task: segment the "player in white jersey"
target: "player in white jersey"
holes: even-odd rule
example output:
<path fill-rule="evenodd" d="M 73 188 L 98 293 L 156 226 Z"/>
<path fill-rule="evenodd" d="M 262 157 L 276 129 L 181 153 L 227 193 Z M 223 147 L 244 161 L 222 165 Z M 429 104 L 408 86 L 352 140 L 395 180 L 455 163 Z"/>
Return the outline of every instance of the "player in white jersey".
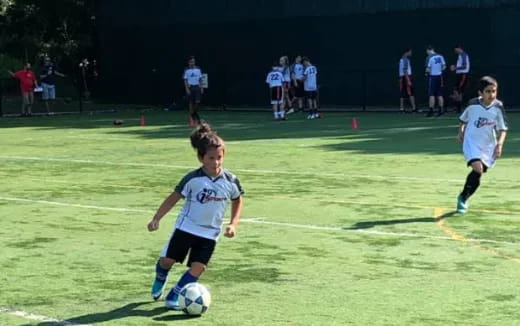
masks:
<path fill-rule="evenodd" d="M 186 96 L 188 100 L 189 104 L 189 124 L 192 128 L 195 123 L 200 123 L 200 118 L 197 111 L 203 93 L 202 80 L 202 73 L 200 68 L 195 65 L 195 57 L 191 56 L 188 61 L 188 66 L 185 70 L 183 76 L 184 83 L 185 87 Z"/>
<path fill-rule="evenodd" d="M 320 114 L 318 113 L 317 100 L 318 93 L 317 80 L 317 76 L 318 72 L 316 67 L 311 63 L 309 58 L 305 57 L 303 59 L 303 63 L 305 67 L 304 74 L 304 87 L 305 93 L 308 101 L 309 111 L 310 109 L 307 119 L 313 119 L 320 118 Z"/>
<path fill-rule="evenodd" d="M 498 85 L 496 79 L 486 76 L 479 81 L 479 97 L 470 101 L 468 106 L 464 111 L 460 117 L 460 125 L 457 140 L 463 144 L 463 153 L 468 166 L 472 166 L 472 170 L 467 177 L 464 187 L 457 199 L 457 212 L 462 213 L 466 213 L 468 209 L 468 199 L 479 187 L 482 174 L 495 165 L 495 161 L 501 157 L 508 127 L 505 122 L 503 104 L 497 98 L 497 91 Z"/>
<path fill-rule="evenodd" d="M 428 55 L 426 63 L 426 74 L 428 78 L 429 111 L 426 116 L 432 116 L 435 108 L 436 100 L 437 99 L 438 108 L 437 117 L 445 113 L 443 93 L 444 83 L 442 74 L 446 68 L 446 64 L 445 60 L 443 56 L 435 52 L 435 49 L 431 46 L 429 46 L 426 51 Z"/>
<path fill-rule="evenodd" d="M 456 108 L 457 112 L 461 113 L 463 98 L 463 94 L 468 82 L 468 78 L 470 70 L 470 61 L 469 56 L 464 50 L 461 45 L 457 45 L 453 48 L 455 52 L 458 56 L 456 64 L 450 66 L 450 70 L 455 72 L 456 76 L 456 80 L 451 97 L 455 103 Z"/>
<path fill-rule="evenodd" d="M 175 310 L 179 310 L 178 295 L 183 286 L 189 283 L 196 282 L 204 271 L 212 255 L 221 230 L 223 219 L 227 206 L 231 201 L 231 220 L 225 229 L 224 236 L 229 237 L 235 236 L 242 209 L 242 197 L 243 191 L 236 176 L 223 168 L 225 149 L 224 141 L 213 131 L 207 123 L 200 123 L 190 136 L 192 147 L 197 150 L 197 159 L 203 164 L 200 168 L 189 173 L 182 179 L 175 189 L 163 202 L 148 225 L 148 231 L 156 231 L 159 227 L 159 222 L 174 206 L 180 199 L 185 199 L 185 204 L 178 217 L 173 231 L 156 264 L 156 276 L 152 286 L 151 294 L 154 300 L 158 300 L 163 293 L 171 267 L 176 263 L 182 263 L 189 252 L 189 256 L 187 264 L 189 268 L 181 277 L 165 298 L 166 307 Z"/>
<path fill-rule="evenodd" d="M 280 68 L 276 63 L 272 65 L 272 70 L 267 74 L 266 82 L 269 86 L 270 90 L 270 96 L 274 117 L 275 120 L 286 120 L 285 111 L 283 107 L 284 99 L 284 90 L 283 86 L 284 82 L 284 77 L 280 70 Z"/>
<path fill-rule="evenodd" d="M 280 71 L 283 75 L 284 79 L 283 83 L 284 97 L 284 101 L 283 105 L 286 110 L 286 114 L 290 114 L 294 112 L 292 108 L 292 101 L 290 92 L 291 82 L 290 84 L 291 78 L 291 74 L 288 56 L 282 56 L 279 60 L 279 66 Z"/>
<path fill-rule="evenodd" d="M 294 63 L 291 67 L 291 79 L 293 87 L 292 88 L 294 97 L 297 101 L 298 105 L 298 111 L 303 111 L 303 99 L 305 95 L 304 86 L 304 71 L 305 67 L 302 63 L 302 58 L 299 54 L 295 59 Z"/>
<path fill-rule="evenodd" d="M 404 102 L 406 98 L 408 98 L 412 107 L 412 112 L 417 112 L 415 103 L 414 90 L 412 82 L 412 70 L 409 58 L 412 56 L 412 50 L 408 47 L 404 52 L 399 62 L 399 75 L 400 99 L 400 112 L 406 112 L 404 108 Z"/>

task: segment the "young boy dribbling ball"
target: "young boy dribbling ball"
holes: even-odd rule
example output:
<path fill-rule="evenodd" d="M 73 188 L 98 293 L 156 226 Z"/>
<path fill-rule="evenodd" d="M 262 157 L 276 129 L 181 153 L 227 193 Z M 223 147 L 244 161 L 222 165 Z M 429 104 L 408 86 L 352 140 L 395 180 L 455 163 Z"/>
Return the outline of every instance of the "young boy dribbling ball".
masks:
<path fill-rule="evenodd" d="M 185 199 L 185 204 L 178 216 L 175 227 L 156 264 L 156 277 L 152 286 L 151 293 L 154 300 L 158 300 L 163 293 L 171 267 L 176 263 L 182 263 L 189 252 L 189 256 L 187 264 L 189 268 L 181 277 L 167 295 L 165 301 L 165 306 L 170 309 L 179 310 L 179 292 L 188 283 L 196 282 L 205 270 L 212 255 L 219 236 L 225 211 L 230 200 L 232 204 L 230 223 L 226 226 L 224 235 L 231 238 L 235 236 L 242 208 L 242 197 L 243 191 L 237 177 L 222 167 L 225 151 L 224 141 L 213 131 L 207 123 L 200 123 L 191 135 L 191 146 L 197 150 L 198 160 L 202 163 L 201 167 L 187 174 L 175 188 L 173 192 L 165 199 L 148 225 L 149 232 L 156 231 L 163 216 L 167 214 L 180 199 Z"/>
<path fill-rule="evenodd" d="M 504 117 L 504 111 L 502 102 L 497 99 L 497 91 L 498 85 L 496 80 L 488 75 L 479 80 L 479 97 L 470 101 L 468 106 L 464 111 L 460 117 L 460 125 L 457 140 L 463 143 L 463 152 L 468 166 L 472 166 L 472 170 L 467 177 L 464 187 L 457 199 L 457 213 L 466 213 L 469 207 L 468 202 L 469 197 L 476 191 L 480 184 L 480 178 L 488 169 L 494 166 L 496 159 L 501 158 L 503 146 L 506 137 L 507 127 Z"/>

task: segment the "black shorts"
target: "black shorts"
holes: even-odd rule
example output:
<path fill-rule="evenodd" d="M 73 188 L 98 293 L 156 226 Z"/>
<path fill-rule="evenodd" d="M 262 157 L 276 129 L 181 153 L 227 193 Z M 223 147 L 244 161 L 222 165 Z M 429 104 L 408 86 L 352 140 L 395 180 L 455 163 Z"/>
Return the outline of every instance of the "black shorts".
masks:
<path fill-rule="evenodd" d="M 483 172 L 486 173 L 488 169 L 488 167 L 480 160 L 482 159 L 471 159 L 471 160 L 467 162 L 467 166 L 471 166 L 472 163 L 478 161 L 480 161 L 482 164 L 483 168 Z"/>
<path fill-rule="evenodd" d="M 408 98 L 412 96 L 414 96 L 414 90 L 412 84 L 411 77 L 401 76 L 399 79 L 399 83 L 401 98 Z"/>
<path fill-rule="evenodd" d="M 466 87 L 468 82 L 468 75 L 467 73 L 464 73 L 460 74 L 456 74 L 457 78 L 456 83 L 454 89 L 455 90 L 460 93 L 462 93 Z"/>
<path fill-rule="evenodd" d="M 317 98 L 317 91 L 305 91 L 305 96 L 308 98 L 306 99 L 316 100 Z"/>
<path fill-rule="evenodd" d="M 428 79 L 428 95 L 430 96 L 434 96 L 438 97 L 443 96 L 444 83 L 442 75 L 437 75 L 439 76 L 429 76 Z"/>
<path fill-rule="evenodd" d="M 190 86 L 190 94 L 188 97 L 189 102 L 192 103 L 200 103 L 201 99 L 201 90 L 199 86 Z"/>
<path fill-rule="evenodd" d="M 185 259 L 189 251 L 189 256 L 187 266 L 190 267 L 192 262 L 198 262 L 207 265 L 213 253 L 216 244 L 215 240 L 205 238 L 191 234 L 182 230 L 176 229 L 170 239 L 166 253 L 166 257 L 173 259 L 176 262 L 182 263 Z"/>
<path fill-rule="evenodd" d="M 304 87 L 304 83 L 303 80 L 296 80 L 296 86 L 294 86 L 294 96 L 298 98 L 303 98 L 305 95 Z"/>
<path fill-rule="evenodd" d="M 284 94 L 282 86 L 277 86 L 270 88 L 271 99 L 271 103 L 274 104 L 281 104 L 283 101 L 283 94 Z"/>

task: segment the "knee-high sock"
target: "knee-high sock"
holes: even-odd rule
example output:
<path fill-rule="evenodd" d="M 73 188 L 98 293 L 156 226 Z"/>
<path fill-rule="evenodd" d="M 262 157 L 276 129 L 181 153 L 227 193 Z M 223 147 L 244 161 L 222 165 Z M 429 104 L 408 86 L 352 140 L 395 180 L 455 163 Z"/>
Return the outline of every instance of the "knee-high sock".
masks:
<path fill-rule="evenodd" d="M 468 175 L 463 189 L 460 195 L 461 195 L 465 202 L 471 195 L 473 195 L 478 188 L 480 184 L 480 182 L 481 174 L 474 171 L 471 171 Z"/>

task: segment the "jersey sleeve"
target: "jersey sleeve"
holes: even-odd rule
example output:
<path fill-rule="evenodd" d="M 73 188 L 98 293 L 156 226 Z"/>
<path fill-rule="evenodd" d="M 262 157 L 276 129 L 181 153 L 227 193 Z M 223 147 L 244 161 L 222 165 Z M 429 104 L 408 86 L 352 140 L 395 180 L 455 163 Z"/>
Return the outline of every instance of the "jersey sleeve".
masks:
<path fill-rule="evenodd" d="M 442 65 L 445 66 L 446 66 L 446 62 L 444 58 L 444 56 L 440 56 Z"/>
<path fill-rule="evenodd" d="M 244 193 L 244 192 L 243 188 L 242 188 L 238 178 L 235 177 L 233 181 L 233 189 L 231 194 L 231 198 L 232 200 L 236 200 L 241 197 Z"/>
<path fill-rule="evenodd" d="M 189 174 L 184 177 L 181 180 L 177 185 L 174 190 L 176 192 L 182 196 L 184 198 L 186 198 L 190 191 L 189 182 L 192 178 L 191 174 Z"/>
<path fill-rule="evenodd" d="M 270 80 L 270 75 L 272 74 L 268 73 L 265 81 L 267 83 L 271 82 L 270 81 L 269 78 Z"/>
<path fill-rule="evenodd" d="M 24 73 L 22 71 L 18 71 L 14 73 L 14 77 L 17 79 L 21 79 L 21 75 Z"/>
<path fill-rule="evenodd" d="M 497 115 L 497 122 L 495 128 L 498 131 L 503 131 L 508 130 L 507 124 L 506 124 L 504 115 L 502 109 L 499 109 Z"/>
<path fill-rule="evenodd" d="M 469 121 L 469 107 L 467 107 L 460 116 L 459 119 L 461 122 L 466 123 Z"/>

